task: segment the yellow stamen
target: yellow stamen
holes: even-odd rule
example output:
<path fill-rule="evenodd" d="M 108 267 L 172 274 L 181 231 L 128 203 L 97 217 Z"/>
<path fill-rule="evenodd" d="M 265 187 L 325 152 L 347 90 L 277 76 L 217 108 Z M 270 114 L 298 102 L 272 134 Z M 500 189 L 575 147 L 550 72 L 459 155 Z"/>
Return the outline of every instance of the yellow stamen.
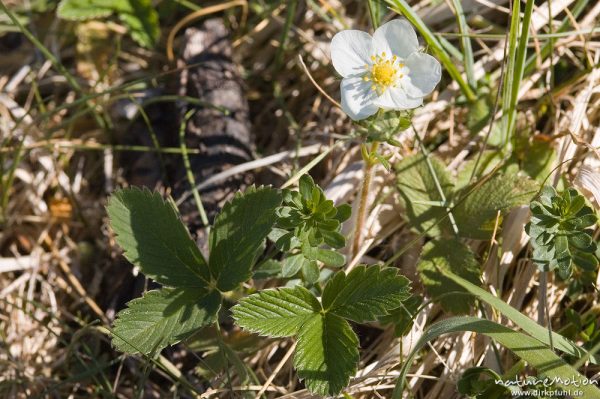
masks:
<path fill-rule="evenodd" d="M 405 75 L 400 71 L 404 67 L 404 63 L 397 63 L 398 57 L 392 54 L 391 58 L 387 58 L 386 53 L 382 51 L 382 53 L 373 55 L 369 58 L 374 62 L 370 65 L 364 65 L 367 73 L 362 77 L 363 81 L 372 81 L 371 90 L 376 91 L 381 94 L 389 87 L 395 87 L 398 80 Z"/>

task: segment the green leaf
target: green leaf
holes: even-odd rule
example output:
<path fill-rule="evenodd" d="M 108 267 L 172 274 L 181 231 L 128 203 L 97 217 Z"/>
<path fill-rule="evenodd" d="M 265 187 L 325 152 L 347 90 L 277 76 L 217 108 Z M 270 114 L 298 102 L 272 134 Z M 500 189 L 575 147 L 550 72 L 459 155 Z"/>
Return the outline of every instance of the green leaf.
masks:
<path fill-rule="evenodd" d="M 408 279 L 398 273 L 398 269 L 390 267 L 382 268 L 378 266 L 358 266 L 347 275 L 342 271 L 335 274 L 324 289 L 322 298 L 323 308 L 328 312 L 357 322 L 374 321 L 380 316 L 385 315 L 397 308 L 410 296 Z"/>
<path fill-rule="evenodd" d="M 465 295 L 447 295 L 452 292 L 465 292 L 464 288 L 446 277 L 443 272 L 447 270 L 462 277 L 476 285 L 480 285 L 480 270 L 479 265 L 471 249 L 456 239 L 432 240 L 424 246 L 417 268 L 421 279 L 430 296 L 435 300 L 439 300 L 441 305 L 444 309 L 453 313 L 466 313 L 470 310 L 473 303 L 473 297 Z"/>
<path fill-rule="evenodd" d="M 294 365 L 298 372 L 299 378 L 304 380 L 305 385 L 311 393 L 321 395 L 337 395 L 342 389 L 348 385 L 350 377 L 355 374 L 359 357 L 358 346 L 359 340 L 346 320 L 333 314 L 315 314 L 299 329 L 297 346 L 294 358 Z"/>
<path fill-rule="evenodd" d="M 160 36 L 160 26 L 158 13 L 152 4 L 152 0 L 61 0 L 57 10 L 57 15 L 61 18 L 71 20 L 80 20 L 95 19 L 109 16 L 114 13 L 118 14 L 119 18 L 127 27 L 129 33 L 134 40 L 143 47 L 150 48 L 154 47 Z"/>
<path fill-rule="evenodd" d="M 527 147 L 520 156 L 520 159 L 522 156 L 522 168 L 529 176 L 539 181 L 543 181 L 551 172 L 556 158 L 556 153 L 552 142 L 550 141 L 533 140 Z"/>
<path fill-rule="evenodd" d="M 217 280 L 217 287 L 223 292 L 236 288 L 238 284 L 247 280 L 251 277 L 252 266 L 262 248 L 262 244 L 271 230 L 276 220 L 275 210 L 280 204 L 282 199 L 279 191 L 271 188 L 250 188 L 243 194 L 238 193 L 233 200 L 227 203 L 216 218 L 210 236 L 210 252 L 209 265 L 212 276 Z"/>
<path fill-rule="evenodd" d="M 127 0 L 128 7 L 119 12 L 119 18 L 126 24 L 129 29 L 129 33 L 134 40 L 143 47 L 150 48 L 154 47 L 158 40 L 160 35 L 160 26 L 158 13 L 154 7 L 151 0 Z"/>
<path fill-rule="evenodd" d="M 314 261 L 310 261 L 303 264 L 302 269 L 302 273 L 303 279 L 306 283 L 311 284 L 315 284 L 319 280 L 320 274 L 320 270 L 317 264 L 318 263 Z"/>
<path fill-rule="evenodd" d="M 60 18 L 70 20 L 82 20 L 102 18 L 108 16 L 114 12 L 116 8 L 116 5 L 122 0 L 61 0 L 57 9 L 57 16 Z"/>
<path fill-rule="evenodd" d="M 157 353 L 167 346 L 176 343 L 189 336 L 199 328 L 213 322 L 220 306 L 221 298 L 217 291 L 208 291 L 204 289 L 181 289 L 163 288 L 145 293 L 143 297 L 129 302 L 127 308 L 119 312 L 114 323 L 113 344 L 118 350 L 128 353 L 141 353 L 146 354 Z"/>
<path fill-rule="evenodd" d="M 403 336 L 410 331 L 414 323 L 413 317 L 414 317 L 421 306 L 423 302 L 423 298 L 418 295 L 412 295 L 402 303 L 400 307 L 391 311 L 389 315 L 381 316 L 379 319 L 381 323 L 386 324 L 392 323 L 394 326 L 394 332 L 397 337 Z"/>
<path fill-rule="evenodd" d="M 340 267 L 344 266 L 345 262 L 345 257 L 338 252 L 331 250 L 323 249 L 319 248 L 315 250 L 315 259 L 320 261 L 324 263 L 325 265 L 333 267 Z"/>
<path fill-rule="evenodd" d="M 313 189 L 315 188 L 315 184 L 311 176 L 307 174 L 305 174 L 300 177 L 299 182 L 299 191 L 302 196 L 305 200 L 310 200 L 312 197 Z"/>
<path fill-rule="evenodd" d="M 336 207 L 337 211 L 336 216 L 335 214 L 335 219 L 342 223 L 350 218 L 352 210 L 351 206 L 347 204 L 343 204 L 341 205 Z"/>
<path fill-rule="evenodd" d="M 331 231 L 323 230 L 320 232 L 324 239 L 325 243 L 333 248 L 337 249 L 342 248 L 346 245 L 345 238 L 344 236 L 336 231 Z"/>
<path fill-rule="evenodd" d="M 437 223 L 446 216 L 446 211 L 443 207 L 431 205 L 432 202 L 441 202 L 442 198 L 439 194 L 433 177 L 422 155 L 414 155 L 405 158 L 396 165 L 396 180 L 402 204 L 405 209 L 411 227 L 420 233 L 426 232 L 431 236 L 439 236 L 444 229 L 448 229 L 449 224 L 447 219 L 438 224 Z M 431 157 L 430 160 L 443 191 L 447 198 L 451 196 L 454 184 L 442 161 L 435 157 Z"/>
<path fill-rule="evenodd" d="M 525 332 L 547 345 L 550 345 L 549 333 L 547 328 L 540 325 L 528 317 L 487 291 L 475 285 L 461 277 L 449 271 L 443 271 L 444 275 L 450 279 L 463 287 L 476 297 L 492 306 L 517 325 Z M 579 358 L 588 355 L 588 352 L 571 341 L 559 334 L 552 332 L 552 337 L 553 345 L 556 349 Z M 600 360 L 600 356 L 595 355 L 591 355 L 590 361 L 595 364 L 599 364 Z"/>
<path fill-rule="evenodd" d="M 538 191 L 538 184 L 529 178 L 515 174 L 497 174 L 482 183 L 476 182 L 457 193 L 455 197 L 460 198 L 467 195 L 466 199 L 458 204 L 453 211 L 458 227 L 459 233 L 462 237 L 486 240 L 491 238 L 498 212 L 502 213 L 516 206 L 528 204 Z"/>
<path fill-rule="evenodd" d="M 233 316 L 239 326 L 253 332 L 274 337 L 284 337 L 296 335 L 303 324 L 321 310 L 321 305 L 315 296 L 310 291 L 300 286 L 292 288 L 268 289 L 241 299 L 232 309 Z"/>
<path fill-rule="evenodd" d="M 270 259 L 263 262 L 254 269 L 253 275 L 253 279 L 266 279 L 274 277 L 278 275 L 282 270 L 282 263 L 276 260 Z"/>
<path fill-rule="evenodd" d="M 147 276 L 164 285 L 178 287 L 207 287 L 210 277 L 206 263 L 199 250 L 188 231 L 179 218 L 178 212 L 170 202 L 165 202 L 157 192 L 153 193 L 146 189 L 131 188 L 117 191 L 109 198 L 107 209 L 111 226 L 116 234 L 116 241 L 123 248 L 126 259 L 140 268 Z"/>
<path fill-rule="evenodd" d="M 287 278 L 293 277 L 295 275 L 301 270 L 305 263 L 309 262 L 302 253 L 297 254 L 288 257 L 283 260 L 282 273 L 282 277 Z"/>
<path fill-rule="evenodd" d="M 393 399 L 398 399 L 402 398 L 406 376 L 415 357 L 427 343 L 446 333 L 470 331 L 486 335 L 510 350 L 517 356 L 536 368 L 540 374 L 551 379 L 556 378 L 555 385 L 569 391 L 574 386 L 568 384 L 574 380 L 580 383 L 578 388 L 584 392 L 582 397 L 596 399 L 600 398 L 600 391 L 596 385 L 582 383 L 587 379 L 553 352 L 540 341 L 532 337 L 491 321 L 473 317 L 454 317 L 436 323 L 430 326 L 419 340 L 406 360 L 400 372 L 399 378 L 393 393 Z"/>
<path fill-rule="evenodd" d="M 486 367 L 471 367 L 464 372 L 457 383 L 457 388 L 458 392 L 470 398 L 474 397 L 483 398 L 486 396 L 478 396 L 483 395 L 489 392 L 489 390 L 500 386 L 495 384 L 494 380 L 500 380 L 502 377 L 493 370 Z M 481 379 L 481 376 L 489 377 L 486 379 Z"/>

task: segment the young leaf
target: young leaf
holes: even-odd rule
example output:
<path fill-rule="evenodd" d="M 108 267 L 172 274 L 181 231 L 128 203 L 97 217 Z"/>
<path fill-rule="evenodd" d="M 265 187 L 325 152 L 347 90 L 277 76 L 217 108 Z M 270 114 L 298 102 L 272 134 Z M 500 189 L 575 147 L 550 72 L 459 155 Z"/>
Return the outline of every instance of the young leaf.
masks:
<path fill-rule="evenodd" d="M 190 335 L 199 328 L 212 323 L 220 306 L 221 298 L 219 292 L 202 289 L 183 289 L 163 288 L 159 290 L 148 291 L 142 298 L 135 299 L 128 303 L 128 307 L 118 313 L 117 318 L 114 323 L 113 345 L 120 351 L 133 354 L 138 353 L 148 354 L 160 352 L 164 348 L 182 340 Z"/>
<path fill-rule="evenodd" d="M 310 393 L 322 395 L 337 395 L 348 383 L 350 378 L 356 371 L 357 363 L 359 359 L 358 345 L 359 340 L 346 320 L 333 314 L 315 314 L 302 325 L 298 334 L 298 341 L 294 359 L 294 365 L 298 372 L 299 378 L 303 380 Z"/>
<path fill-rule="evenodd" d="M 153 5 L 151 0 L 126 0 L 126 6 L 119 13 L 119 17 L 128 28 L 131 36 L 139 45 L 148 48 L 153 48 L 159 38 L 160 34 L 159 16 Z"/>
<path fill-rule="evenodd" d="M 59 18 L 70 20 L 84 20 L 105 17 L 114 12 L 115 8 L 115 3 L 120 0 L 107 0 L 61 0 L 57 9 L 57 14 Z"/>
<path fill-rule="evenodd" d="M 421 233 L 426 232 L 431 236 L 439 236 L 442 231 L 450 229 L 447 218 L 439 223 L 437 222 L 446 216 L 446 211 L 443 207 L 431 204 L 442 200 L 430 171 L 422 155 L 414 155 L 405 158 L 395 166 L 397 187 L 411 227 Z M 447 200 L 451 197 L 454 184 L 442 161 L 434 157 L 430 157 L 431 163 Z"/>
<path fill-rule="evenodd" d="M 397 308 L 410 296 L 408 279 L 398 273 L 398 268 L 382 268 L 378 266 L 358 266 L 347 275 L 342 271 L 335 274 L 324 289 L 322 301 L 324 309 L 328 312 L 357 322 L 374 321 L 380 316 L 385 315 Z"/>
<path fill-rule="evenodd" d="M 175 287 L 207 287 L 210 277 L 206 263 L 199 250 L 188 231 L 179 218 L 177 211 L 171 203 L 164 201 L 158 193 L 153 193 L 146 189 L 131 188 L 117 191 L 110 197 L 107 208 L 111 226 L 116 234 L 116 241 L 123 248 L 126 259 L 140 268 L 144 274 L 162 284 Z"/>
<path fill-rule="evenodd" d="M 268 289 L 241 299 L 232 309 L 233 316 L 239 326 L 253 332 L 274 337 L 285 337 L 297 334 L 302 325 L 321 310 L 321 305 L 315 296 L 304 287 L 298 286 L 293 288 Z"/>
<path fill-rule="evenodd" d="M 282 277 L 287 278 L 293 277 L 295 275 L 301 270 L 305 263 L 309 262 L 302 253 L 300 253 L 288 257 L 283 260 L 282 265 L 283 263 L 282 270 Z"/>
<path fill-rule="evenodd" d="M 233 200 L 225 205 L 215 220 L 210 237 L 210 252 L 209 265 L 212 276 L 217 280 L 217 287 L 223 292 L 232 290 L 240 283 L 249 279 L 252 273 L 251 269 L 259 252 L 262 248 L 262 244 L 271 230 L 276 219 L 275 211 L 281 202 L 281 195 L 278 190 L 271 188 L 248 189 L 244 194 L 237 194 Z"/>
<path fill-rule="evenodd" d="M 467 313 L 471 308 L 473 297 L 460 294 L 449 297 L 445 295 L 452 292 L 466 292 L 464 288 L 442 274 L 438 268 L 442 270 L 448 270 L 455 274 L 460 276 L 476 285 L 480 285 L 480 268 L 473 252 L 465 245 L 456 239 L 445 239 L 441 240 L 431 241 L 424 246 L 417 268 L 422 282 L 433 299 L 444 298 L 440 303 L 444 309 L 453 313 Z"/>

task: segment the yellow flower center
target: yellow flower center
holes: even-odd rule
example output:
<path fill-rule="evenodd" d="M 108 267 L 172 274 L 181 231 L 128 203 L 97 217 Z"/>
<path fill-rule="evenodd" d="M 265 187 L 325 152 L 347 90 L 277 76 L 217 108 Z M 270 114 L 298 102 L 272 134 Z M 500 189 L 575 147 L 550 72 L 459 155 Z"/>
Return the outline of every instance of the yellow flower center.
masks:
<path fill-rule="evenodd" d="M 372 90 L 377 90 L 379 93 L 383 93 L 389 86 L 395 86 L 399 78 L 403 77 L 401 71 L 404 66 L 404 64 L 396 62 L 397 58 L 395 55 L 390 58 L 386 58 L 386 53 L 382 51 L 381 55 L 375 55 L 371 57 L 373 64 L 371 65 L 365 65 L 367 72 L 363 77 L 363 81 L 372 81 Z"/>

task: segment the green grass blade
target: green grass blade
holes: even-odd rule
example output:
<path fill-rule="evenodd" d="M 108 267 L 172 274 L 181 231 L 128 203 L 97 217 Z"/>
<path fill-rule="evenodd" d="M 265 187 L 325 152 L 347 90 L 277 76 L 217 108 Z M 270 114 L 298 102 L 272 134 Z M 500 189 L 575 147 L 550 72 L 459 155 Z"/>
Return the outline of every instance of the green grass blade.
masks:
<path fill-rule="evenodd" d="M 486 335 L 510 350 L 517 356 L 538 370 L 539 373 L 551 379 L 558 378 L 554 386 L 563 388 L 567 391 L 572 389 L 574 385 L 568 385 L 573 379 L 578 380 L 581 384 L 576 388 L 584 392 L 582 397 L 594 399 L 600 398 L 600 391 L 596 385 L 583 383 L 587 378 L 581 374 L 549 349 L 545 344 L 530 336 L 513 330 L 495 322 L 475 317 L 454 317 L 434 324 L 425 331 L 404 363 L 392 397 L 398 399 L 402 398 L 405 378 L 415 357 L 427 343 L 445 334 L 456 332 L 464 332 L 469 331 Z"/>
<path fill-rule="evenodd" d="M 393 10 L 399 14 L 404 15 L 418 30 L 444 66 L 450 75 L 459 85 L 463 93 L 469 101 L 474 101 L 477 97 L 475 93 L 463 78 L 448 53 L 444 48 L 444 47 L 436 37 L 429 29 L 421 19 L 405 0 L 384 0 L 391 5 Z"/>
<path fill-rule="evenodd" d="M 513 87 L 511 90 L 510 109 L 511 124 L 509 125 L 511 128 L 510 134 L 512 134 L 512 129 L 514 125 L 516 117 L 516 107 L 518 99 L 518 91 L 524 74 L 525 60 L 528 44 L 531 20 L 534 2 L 533 0 L 527 0 L 523 17 L 521 28 L 521 33 L 517 49 L 515 64 L 513 72 L 514 76 L 512 81 Z"/>
<path fill-rule="evenodd" d="M 522 79 L 524 75 L 527 47 L 529 39 L 529 33 L 534 2 L 533 0 L 527 0 L 521 25 L 519 22 L 520 4 L 520 0 L 515 0 L 513 7 L 509 42 L 508 65 L 507 76 L 504 93 L 503 104 L 505 135 L 504 146 L 508 144 L 514 130 L 517 112 L 518 94 Z M 520 27 L 520 35 L 517 40 L 519 29 Z"/>
<path fill-rule="evenodd" d="M 571 20 L 569 17 L 565 17 L 560 25 L 553 34 L 537 34 L 538 38 L 547 38 L 551 39 L 574 35 L 579 33 L 576 31 L 566 31 L 571 25 Z M 575 20 L 579 17 L 588 4 L 590 0 L 579 0 L 570 12 Z M 525 65 L 524 74 L 529 74 L 533 72 L 537 66 L 536 61 L 538 57 L 537 53 L 530 56 Z M 554 40 L 550 40 L 543 44 L 540 50 L 540 57 L 545 60 L 554 49 L 553 45 Z M 593 33 L 596 29 L 591 29 L 589 33 Z M 586 30 L 582 29 L 580 33 Z"/>
<path fill-rule="evenodd" d="M 440 269 L 440 272 L 464 288 L 479 299 L 485 302 L 500 312 L 529 334 L 545 344 L 550 346 L 548 330 L 492 294 L 457 275 L 449 271 Z M 552 340 L 555 348 L 570 355 L 580 358 L 590 355 L 585 349 L 580 347 L 568 339 L 557 333 L 552 332 Z M 590 360 L 593 364 L 599 364 L 600 357 L 591 355 Z"/>
<path fill-rule="evenodd" d="M 457 22 L 461 36 L 461 44 L 464 55 L 464 66 L 468 82 L 471 88 L 476 89 L 477 85 L 474 70 L 474 58 L 471 43 L 469 36 L 469 28 L 467 24 L 463 8 L 460 0 L 452 0 L 456 13 Z"/>
<path fill-rule="evenodd" d="M 504 133 L 504 146 L 508 145 L 511 129 L 510 125 L 513 118 L 510 115 L 510 106 L 512 95 L 514 74 L 516 55 L 518 37 L 520 6 L 520 0 L 514 0 L 513 4 L 510 29 L 509 34 L 508 49 L 506 55 L 507 64 L 502 95 L 502 108 L 503 112 L 502 121 L 502 126 Z"/>

